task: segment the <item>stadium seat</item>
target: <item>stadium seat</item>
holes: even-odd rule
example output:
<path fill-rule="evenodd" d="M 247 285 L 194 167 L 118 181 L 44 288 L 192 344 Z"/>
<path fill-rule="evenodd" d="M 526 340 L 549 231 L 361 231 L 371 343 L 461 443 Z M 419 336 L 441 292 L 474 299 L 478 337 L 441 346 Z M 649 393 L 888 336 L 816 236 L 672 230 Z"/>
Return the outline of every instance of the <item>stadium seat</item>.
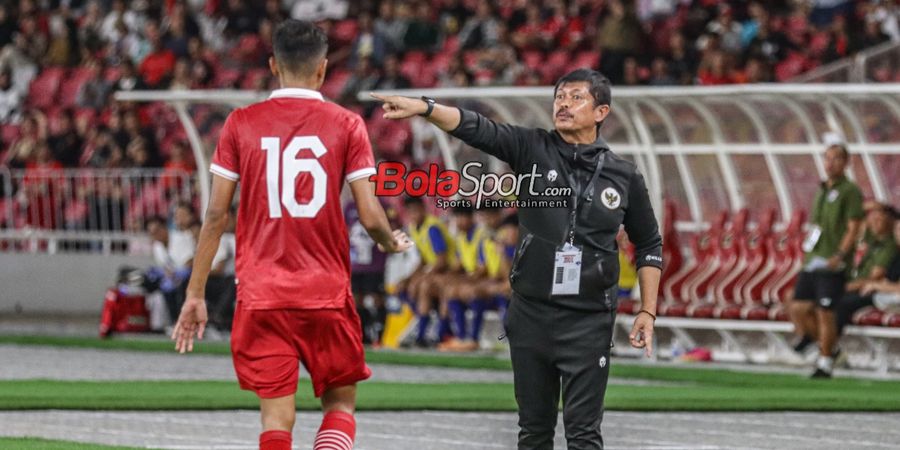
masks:
<path fill-rule="evenodd" d="M 78 95 L 83 85 L 91 79 L 92 75 L 91 69 L 81 67 L 72 69 L 61 83 L 58 94 L 58 104 L 64 107 L 74 106 Z"/>
<path fill-rule="evenodd" d="M 10 144 L 18 139 L 20 129 L 18 125 L 14 124 L 3 124 L 0 128 L 0 139 L 2 139 L 2 143 L 4 148 L 8 148 Z"/>
<path fill-rule="evenodd" d="M 333 99 L 337 99 L 340 95 L 345 85 L 352 74 L 348 71 L 343 69 L 335 69 L 329 71 L 324 83 L 321 88 L 321 91 L 326 98 Z"/>
<path fill-rule="evenodd" d="M 574 70 L 580 68 L 590 68 L 594 69 L 598 68 L 601 55 L 596 51 L 582 51 L 569 61 L 567 70 Z"/>
<path fill-rule="evenodd" d="M 872 306 L 871 306 L 860 309 L 852 315 L 852 323 L 856 325 L 867 326 L 881 326 L 886 318 L 884 312 Z"/>
<path fill-rule="evenodd" d="M 347 19 L 345 20 L 337 21 L 334 25 L 331 31 L 331 45 L 335 48 L 350 44 L 355 40 L 358 30 L 357 21 L 353 19 Z"/>
<path fill-rule="evenodd" d="M 728 212 L 722 210 L 714 220 L 709 230 L 696 236 L 692 241 L 692 246 L 696 260 L 697 267 L 690 279 L 685 282 L 681 288 L 681 298 L 686 301 L 697 302 L 706 301 L 710 281 L 716 274 L 720 267 L 720 255 L 719 249 L 721 236 L 725 231 L 726 223 L 728 219 Z"/>
<path fill-rule="evenodd" d="M 47 108 L 56 104 L 56 98 L 59 87 L 65 74 L 65 69 L 58 67 L 49 67 L 42 70 L 32 82 L 30 86 L 27 102 L 30 106 L 42 109 Z"/>
<path fill-rule="evenodd" d="M 675 315 L 682 316 L 686 310 L 680 302 L 666 297 L 666 291 L 664 287 L 680 272 L 684 265 L 684 257 L 682 253 L 677 231 L 675 225 L 678 219 L 677 210 L 674 202 L 667 199 L 664 203 L 664 210 L 662 230 L 664 266 L 662 272 L 659 292 L 660 302 L 657 309 L 660 315 L 671 316 Z"/>
<path fill-rule="evenodd" d="M 892 312 L 894 313 L 886 313 L 882 323 L 883 326 L 892 327 L 900 327 L 900 313 Z"/>

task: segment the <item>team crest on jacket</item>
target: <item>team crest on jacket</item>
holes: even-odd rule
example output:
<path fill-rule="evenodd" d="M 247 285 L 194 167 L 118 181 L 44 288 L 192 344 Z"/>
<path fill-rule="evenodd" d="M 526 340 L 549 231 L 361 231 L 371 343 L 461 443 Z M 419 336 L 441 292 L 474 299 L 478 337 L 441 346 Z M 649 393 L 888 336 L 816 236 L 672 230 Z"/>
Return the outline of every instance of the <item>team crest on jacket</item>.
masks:
<path fill-rule="evenodd" d="M 604 190 L 601 195 L 601 201 L 606 208 L 610 209 L 614 209 L 618 208 L 621 202 L 621 196 L 614 188 L 610 187 Z"/>
<path fill-rule="evenodd" d="M 547 173 L 547 177 L 550 182 L 554 182 L 557 178 L 558 173 L 554 170 L 552 169 Z"/>

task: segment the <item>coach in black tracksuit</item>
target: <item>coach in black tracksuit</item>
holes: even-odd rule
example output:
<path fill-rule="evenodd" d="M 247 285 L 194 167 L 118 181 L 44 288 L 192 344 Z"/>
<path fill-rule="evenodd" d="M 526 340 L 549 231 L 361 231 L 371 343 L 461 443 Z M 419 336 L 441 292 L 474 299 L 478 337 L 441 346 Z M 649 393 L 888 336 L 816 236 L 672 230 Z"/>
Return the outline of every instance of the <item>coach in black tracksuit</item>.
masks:
<path fill-rule="evenodd" d="M 521 190 L 518 200 L 564 200 L 564 206 L 544 208 L 519 208 L 520 239 L 510 274 L 513 297 L 504 325 L 510 342 L 516 394 L 519 410 L 519 449 L 552 449 L 560 391 L 563 396 L 563 413 L 568 449 L 601 449 L 603 444 L 600 430 L 614 324 L 619 271 L 616 235 L 622 224 L 635 247 L 643 303 L 629 337 L 633 346 L 651 351 L 657 292 L 662 264 L 660 235 L 644 181 L 634 164 L 613 154 L 599 135 L 599 125 L 608 114 L 611 101 L 608 80 L 596 71 L 581 69 L 560 78 L 554 91 L 554 130 L 533 129 L 497 123 L 474 112 L 434 104 L 434 100 L 391 96 L 374 96 L 385 103 L 385 118 L 404 118 L 419 113 L 450 134 L 508 163 L 518 174 L 539 173 L 533 191 L 540 194 L 548 186 L 571 187 L 572 195 L 564 197 L 533 197 L 526 187 Z"/>

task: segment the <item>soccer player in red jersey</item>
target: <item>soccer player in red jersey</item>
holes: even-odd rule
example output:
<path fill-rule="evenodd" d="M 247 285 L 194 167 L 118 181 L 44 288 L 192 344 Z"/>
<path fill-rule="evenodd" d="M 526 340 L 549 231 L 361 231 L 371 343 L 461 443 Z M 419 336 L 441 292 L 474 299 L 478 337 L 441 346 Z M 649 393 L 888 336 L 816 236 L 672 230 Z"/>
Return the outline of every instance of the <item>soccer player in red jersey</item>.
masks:
<path fill-rule="evenodd" d="M 323 32 L 310 22 L 287 20 L 274 33 L 274 54 L 269 66 L 282 85 L 265 101 L 232 111 L 224 124 L 210 170 L 214 174 L 210 201 L 200 236 L 186 299 L 172 336 L 179 352 L 192 351 L 194 337 L 201 340 L 208 317 L 204 300 L 207 277 L 227 220 L 227 215 L 238 181 L 241 185 L 236 238 L 236 264 L 237 304 L 231 341 L 233 361 L 241 388 L 254 391 L 260 399 L 263 432 L 260 437 L 261 450 L 290 449 L 300 361 L 310 373 L 316 397 L 320 397 L 325 415 L 315 441 L 315 449 L 351 450 L 355 436 L 355 384 L 371 376 L 364 360 L 360 326 L 350 287 L 349 241 L 339 196 L 344 182 L 349 183 L 363 226 L 385 252 L 402 252 L 412 245 L 406 234 L 392 230 L 368 178 L 375 173 L 373 156 L 363 120 L 357 115 L 323 99 L 318 91 L 326 73 L 327 40 Z"/>

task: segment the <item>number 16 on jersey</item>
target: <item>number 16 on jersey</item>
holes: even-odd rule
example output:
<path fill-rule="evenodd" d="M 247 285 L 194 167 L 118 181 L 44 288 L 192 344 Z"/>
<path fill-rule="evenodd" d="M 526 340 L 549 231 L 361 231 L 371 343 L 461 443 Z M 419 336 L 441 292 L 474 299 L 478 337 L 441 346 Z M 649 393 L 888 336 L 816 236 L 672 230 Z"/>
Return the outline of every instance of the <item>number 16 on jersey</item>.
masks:
<path fill-rule="evenodd" d="M 293 218 L 313 218 L 326 203 L 327 187 L 327 174 L 318 159 L 328 151 L 318 136 L 297 136 L 292 138 L 282 153 L 281 148 L 281 139 L 277 137 L 262 137 L 261 142 L 262 150 L 266 152 L 266 178 L 269 218 L 282 218 L 282 205 Z M 313 181 L 313 194 L 309 202 L 301 205 L 297 200 L 295 190 L 297 177 L 304 172 L 309 173 Z M 310 149 L 317 159 L 306 158 L 297 160 L 297 154 L 304 149 Z"/>

